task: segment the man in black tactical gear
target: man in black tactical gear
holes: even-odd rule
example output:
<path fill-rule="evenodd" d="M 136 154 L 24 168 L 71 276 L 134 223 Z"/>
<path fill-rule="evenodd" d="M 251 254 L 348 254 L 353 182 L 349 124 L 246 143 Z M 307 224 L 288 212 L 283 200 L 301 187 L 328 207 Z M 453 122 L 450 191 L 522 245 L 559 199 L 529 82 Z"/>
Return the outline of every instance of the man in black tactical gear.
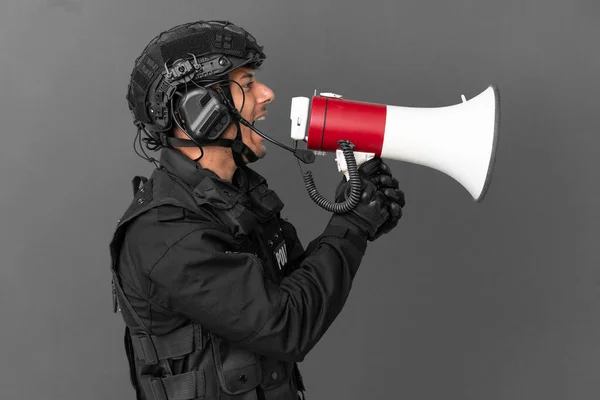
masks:
<path fill-rule="evenodd" d="M 405 199 L 388 167 L 376 158 L 360 168 L 363 193 L 359 204 L 350 212 L 333 215 L 322 233 L 304 249 L 292 224 L 281 218 L 282 203 L 260 175 L 246 165 L 265 156 L 263 138 L 247 126 L 266 116 L 266 105 L 273 100 L 273 91 L 256 79 L 255 72 L 266 56 L 250 33 L 224 20 L 183 24 L 155 37 L 136 61 L 127 95 L 138 131 L 146 134 L 144 141 L 150 150 L 160 150 L 160 162 L 149 179 L 134 177 L 134 199 L 118 224 L 111 244 L 114 308 L 121 311 L 125 324 L 125 343 L 131 378 L 138 400 L 238 399 L 293 400 L 303 397 L 305 388 L 297 365 L 320 339 L 343 308 L 368 242 L 393 229 L 401 217 Z M 336 190 L 336 201 L 344 200 L 349 190 L 345 177 Z"/>

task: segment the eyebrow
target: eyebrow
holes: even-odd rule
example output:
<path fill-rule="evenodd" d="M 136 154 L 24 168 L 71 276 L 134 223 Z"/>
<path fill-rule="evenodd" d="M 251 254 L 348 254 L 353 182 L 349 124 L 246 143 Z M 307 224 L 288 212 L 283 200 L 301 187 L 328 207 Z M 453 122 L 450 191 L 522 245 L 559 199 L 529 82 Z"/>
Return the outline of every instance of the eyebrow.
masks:
<path fill-rule="evenodd" d="M 254 74 L 252 73 L 247 73 L 243 75 L 240 79 L 250 78 L 254 78 Z"/>

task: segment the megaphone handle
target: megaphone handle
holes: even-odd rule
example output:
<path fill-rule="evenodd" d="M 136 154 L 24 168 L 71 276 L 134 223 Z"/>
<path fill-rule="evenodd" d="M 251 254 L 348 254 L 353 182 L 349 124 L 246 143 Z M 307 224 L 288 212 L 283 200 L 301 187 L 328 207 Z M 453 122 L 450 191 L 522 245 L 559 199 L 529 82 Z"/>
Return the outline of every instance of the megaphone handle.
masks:
<path fill-rule="evenodd" d="M 347 180 L 349 180 L 349 174 L 347 166 L 344 157 L 343 152 L 337 149 L 336 153 L 336 157 L 335 161 L 337 161 L 338 171 L 343 173 Z M 357 167 L 360 167 L 361 165 L 375 157 L 374 153 L 357 152 L 353 152 L 354 158 L 355 158 Z"/>
<path fill-rule="evenodd" d="M 307 171 L 303 176 L 309 196 L 314 202 L 322 208 L 330 212 L 339 213 L 343 213 L 351 211 L 358 203 L 360 199 L 362 191 L 361 181 L 359 175 L 355 157 L 353 152 L 354 146 L 350 141 L 340 140 L 338 144 L 343 152 L 346 163 L 348 176 L 347 178 L 350 183 L 351 190 L 349 196 L 344 202 L 338 203 L 334 203 L 324 198 L 318 191 L 314 182 L 311 171 Z"/>

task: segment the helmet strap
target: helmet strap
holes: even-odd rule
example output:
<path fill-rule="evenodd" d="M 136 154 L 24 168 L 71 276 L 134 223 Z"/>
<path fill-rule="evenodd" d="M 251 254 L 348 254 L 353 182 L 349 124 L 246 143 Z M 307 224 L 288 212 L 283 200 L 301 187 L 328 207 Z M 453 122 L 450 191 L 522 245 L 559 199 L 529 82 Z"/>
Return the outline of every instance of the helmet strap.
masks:
<path fill-rule="evenodd" d="M 242 156 L 245 156 L 249 163 L 256 162 L 259 158 L 247 145 L 243 143 L 242 138 L 241 129 L 239 121 L 235 120 L 237 131 L 236 137 L 233 139 L 228 139 L 220 138 L 212 141 L 200 142 L 178 138 L 164 137 L 167 146 L 163 147 L 198 147 L 201 151 L 201 155 L 197 158 L 193 160 L 196 162 L 202 158 L 204 154 L 202 147 L 211 146 L 231 147 L 233 157 L 235 164 L 239 167 L 243 167 L 245 163 Z"/>
<path fill-rule="evenodd" d="M 227 147 L 231 147 L 233 156 L 235 163 L 239 168 L 245 165 L 242 156 L 245 156 L 249 163 L 253 163 L 259 159 L 257 155 L 245 144 L 243 142 L 240 124 L 240 120 L 242 117 L 240 113 L 235 107 L 229 85 L 218 86 L 217 91 L 221 96 L 224 102 L 232 116 L 237 129 L 236 137 L 232 140 L 224 139 L 220 139 L 223 141 L 228 141 Z"/>
<path fill-rule="evenodd" d="M 258 160 L 258 156 L 242 141 L 241 129 L 239 121 L 236 118 L 235 122 L 237 129 L 237 133 L 235 139 L 231 141 L 231 145 L 233 157 L 236 165 L 240 167 L 244 166 L 245 164 L 241 155 L 245 156 L 249 163 L 252 163 Z"/>

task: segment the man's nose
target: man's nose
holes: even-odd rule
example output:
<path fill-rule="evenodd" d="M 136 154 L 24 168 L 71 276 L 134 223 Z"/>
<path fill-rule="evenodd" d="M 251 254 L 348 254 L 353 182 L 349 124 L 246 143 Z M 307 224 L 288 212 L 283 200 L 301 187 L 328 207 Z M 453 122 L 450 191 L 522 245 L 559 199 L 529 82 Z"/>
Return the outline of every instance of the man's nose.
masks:
<path fill-rule="evenodd" d="M 260 94 L 260 102 L 265 104 L 273 101 L 275 96 L 273 91 L 267 86 L 266 85 L 261 83 L 259 86 Z"/>

